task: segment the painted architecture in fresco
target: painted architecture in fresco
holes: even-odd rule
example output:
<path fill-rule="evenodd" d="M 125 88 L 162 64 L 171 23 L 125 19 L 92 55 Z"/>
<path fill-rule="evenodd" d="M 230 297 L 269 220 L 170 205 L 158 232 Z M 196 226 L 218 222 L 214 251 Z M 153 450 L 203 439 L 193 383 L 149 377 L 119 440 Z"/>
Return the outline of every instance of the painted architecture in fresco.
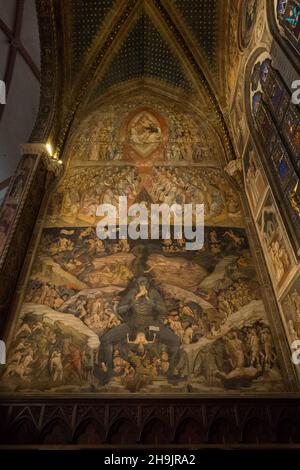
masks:
<path fill-rule="evenodd" d="M 1 381 L 2 391 L 29 393 L 166 394 L 265 392 L 279 392 L 283 387 L 277 352 L 265 311 L 244 225 L 238 194 L 225 177 L 216 153 L 196 116 L 152 104 L 142 107 L 129 102 L 98 111 L 85 121 L 74 135 L 69 151 L 69 163 L 66 171 L 50 198 L 47 214 L 8 356 L 8 363 Z M 96 235 L 96 208 L 99 203 L 117 203 L 119 195 L 126 195 L 130 203 L 205 203 L 205 243 L 200 251 L 185 250 L 185 240 L 99 240 Z M 246 169 L 248 180 L 255 179 L 258 193 L 261 183 L 254 158 L 251 152 Z M 263 233 L 274 238 L 269 228 L 272 218 L 266 207 L 262 219 Z M 288 254 L 281 262 L 289 263 Z"/>
<path fill-rule="evenodd" d="M 287 294 L 283 298 L 281 303 L 283 311 L 285 315 L 287 323 L 288 336 L 291 342 L 299 339 L 300 333 L 300 281 L 299 277 L 293 281 Z"/>
<path fill-rule="evenodd" d="M 261 205 L 267 190 L 268 186 L 260 163 L 259 162 L 253 146 L 250 141 L 245 152 L 243 161 L 244 165 L 244 172 L 245 186 L 247 194 L 251 209 L 255 217 Z"/>
<path fill-rule="evenodd" d="M 297 372 L 282 369 L 290 350 L 277 339 L 286 332 L 289 342 L 299 336 L 299 256 L 300 250 L 299 109 L 292 101 L 287 82 L 265 48 L 250 59 L 249 51 L 266 36 L 264 2 L 253 0 L 243 9 L 231 2 L 228 29 L 233 40 L 228 42 L 228 58 L 224 100 L 230 131 L 228 135 L 213 102 L 211 94 L 199 93 L 199 73 L 185 70 L 184 60 L 178 61 L 154 24 L 150 10 L 139 12 L 102 72 L 99 68 L 69 131 L 66 141 L 60 139 L 64 171 L 49 195 L 39 235 L 10 337 L 7 365 L 2 374 L 0 388 L 3 393 L 39 394 L 146 395 L 237 394 L 280 393 L 287 390 L 287 377 L 295 379 Z M 98 204 L 118 204 L 119 196 L 126 196 L 129 204 L 172 204 L 203 203 L 205 208 L 205 240 L 202 250 L 188 252 L 185 239 L 135 240 L 99 240 L 96 235 Z M 0 224 L 0 247 L 5 248 L 18 206 L 29 183 L 34 160 L 28 154 L 23 159 L 11 184 Z M 279 33 L 288 40 L 293 50 L 299 48 L 299 0 L 276 1 L 275 14 Z M 239 168 L 240 189 L 224 170 L 229 163 Z M 278 311 L 266 313 L 261 285 Z M 255 254 L 262 253 L 258 274 L 249 246 L 255 245 Z M 204 54 L 213 71 L 216 57 L 210 47 Z M 245 209 L 244 188 L 250 210 L 244 219 L 241 200 Z M 212 94 L 223 85 L 216 80 Z M 184 22 L 191 12 L 184 9 Z M 247 230 L 252 224 L 253 230 L 249 239 Z M 129 57 L 132 61 L 132 70 L 127 69 Z M 194 6 L 200 16 L 199 4 Z"/>
<path fill-rule="evenodd" d="M 11 84 L 7 104 L 0 109 L 0 123 L 8 122 L 18 82 L 26 104 L 31 96 L 26 73 L 20 81 L 19 67 L 29 60 L 26 27 L 30 7 L 37 9 L 38 26 L 30 29 L 30 39 L 39 31 L 41 60 L 28 63 L 40 92 L 39 112 L 31 134 L 27 113 L 22 123 L 29 128 L 15 176 L 0 183 L 0 192 L 6 194 L 0 209 L 0 337 L 6 344 L 6 364 L 0 364 L 0 445 L 34 448 L 72 446 L 109 448 L 145 446 L 235 448 L 277 446 L 300 447 L 299 368 L 292 343 L 300 338 L 300 107 L 297 81 L 300 76 L 300 0 L 85 0 L 23 2 L 11 0 L 10 15 L 0 13 L 5 40 L 0 47 L 8 71 L 12 72 L 10 57 L 17 53 Z M 120 195 L 128 197 L 128 205 L 204 203 L 205 209 L 204 245 L 200 250 L 187 250 L 188 237 L 151 240 L 121 239 L 118 215 L 115 239 L 100 240 L 96 235 L 99 204 L 118 204 Z M 17 119 L 1 141 L 1 161 L 8 162 L 5 141 L 21 138 Z"/>

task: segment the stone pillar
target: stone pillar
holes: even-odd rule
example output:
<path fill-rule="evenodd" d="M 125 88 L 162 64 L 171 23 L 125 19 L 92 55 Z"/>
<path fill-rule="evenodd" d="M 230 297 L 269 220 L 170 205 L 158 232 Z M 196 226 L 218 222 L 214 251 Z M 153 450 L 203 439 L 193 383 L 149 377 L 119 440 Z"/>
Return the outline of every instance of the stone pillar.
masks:
<path fill-rule="evenodd" d="M 62 170 L 62 166 L 60 162 L 49 156 L 45 144 L 35 143 L 30 144 L 26 144 L 22 146 L 22 157 L 15 173 L 11 181 L 2 206 L 0 210 L 0 276 L 1 280 L 0 287 L 0 333 L 3 333 L 4 327 L 8 318 L 10 306 L 16 286 L 18 278 L 39 210 L 41 203 L 49 185 Z"/>

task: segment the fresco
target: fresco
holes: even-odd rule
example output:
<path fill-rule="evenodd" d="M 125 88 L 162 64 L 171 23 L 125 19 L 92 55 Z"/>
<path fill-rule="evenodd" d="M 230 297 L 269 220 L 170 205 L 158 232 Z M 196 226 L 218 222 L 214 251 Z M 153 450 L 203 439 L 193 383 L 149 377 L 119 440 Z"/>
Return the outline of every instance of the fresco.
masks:
<path fill-rule="evenodd" d="M 261 296 L 260 289 L 243 224 L 238 194 L 230 187 L 212 152 L 210 163 L 194 162 L 196 145 L 207 146 L 192 129 L 199 129 L 199 124 L 177 111 L 164 109 L 162 105 L 152 109 L 146 101 L 144 106 L 114 106 L 100 110 L 85 121 L 86 130 L 80 126 L 69 148 L 70 158 L 65 174 L 50 197 L 41 235 L 16 325 L 8 351 L 7 365 L 1 378 L 0 389 L 3 393 L 94 394 L 179 394 L 261 392 L 276 392 L 284 389 L 277 354 Z M 117 204 L 119 195 L 126 195 L 129 203 L 205 203 L 205 243 L 200 251 L 187 251 L 185 239 L 151 240 L 99 240 L 96 235 L 96 208 L 99 203 Z M 175 152 L 187 148 L 184 161 L 167 153 L 171 141 Z"/>
<path fill-rule="evenodd" d="M 83 167 L 71 169 L 52 196 L 50 201 L 47 224 L 80 224 L 95 223 L 96 219 L 96 209 L 99 204 L 104 203 L 118 204 L 118 196 L 127 196 L 129 204 L 134 201 L 141 187 L 141 178 L 138 172 L 137 168 L 129 166 L 122 166 L 118 167 Z"/>
<path fill-rule="evenodd" d="M 235 228 L 207 227 L 203 249 L 193 253 L 185 251 L 185 241 L 102 241 L 96 237 L 94 227 L 72 228 L 45 228 L 29 282 L 19 321 L 9 353 L 8 364 L 1 381 L 2 389 L 25 391 L 122 393 L 186 393 L 245 389 L 259 391 L 278 390 L 282 387 L 276 352 L 264 309 L 244 230 Z"/>
<path fill-rule="evenodd" d="M 298 275 L 290 287 L 287 293 L 283 297 L 281 304 L 283 314 L 287 331 L 287 334 L 290 344 L 294 341 L 300 338 L 300 278 Z"/>
<path fill-rule="evenodd" d="M 154 114 L 146 110 L 143 110 L 136 114 L 131 121 L 128 126 L 128 132 L 127 134 L 130 145 L 143 157 L 145 157 L 151 153 L 157 148 L 158 148 L 163 139 L 163 131 L 159 121 L 154 115 Z"/>
<path fill-rule="evenodd" d="M 295 341 L 300 339 L 300 277 L 298 273 L 290 285 L 287 291 L 282 297 L 280 304 L 281 308 L 281 312 L 283 319 L 283 323 L 285 327 L 287 338 L 290 346 Z M 296 372 L 300 378 L 300 372 L 298 367 L 296 367 Z"/>
<path fill-rule="evenodd" d="M 243 85 L 243 81 L 240 81 L 237 86 L 233 102 L 232 104 L 230 116 L 232 125 L 233 126 L 236 145 L 238 152 L 242 155 L 245 145 L 247 137 L 249 133 L 248 128 L 245 117 L 244 104 L 243 98 L 244 94 Z"/>
<path fill-rule="evenodd" d="M 51 198 L 48 214 L 47 226 L 59 224 L 80 225 L 96 222 L 96 207 L 102 203 L 109 203 L 117 205 L 119 196 L 127 196 L 129 204 L 145 199 L 146 204 L 150 202 L 156 203 L 181 204 L 194 202 L 205 204 L 205 217 L 207 222 L 219 225 L 242 226 L 241 213 L 237 194 L 224 179 L 221 170 L 214 168 L 155 166 L 149 167 L 127 166 L 113 167 L 77 167 L 70 170 Z"/>
<path fill-rule="evenodd" d="M 216 144 L 206 126 L 192 113 L 185 112 L 175 107 L 166 107 L 161 104 L 156 103 L 155 108 L 151 105 L 151 100 L 141 96 L 127 103 L 111 105 L 94 113 L 84 121 L 74 136 L 71 148 L 72 160 L 79 161 L 88 161 L 117 162 L 120 160 L 145 162 L 158 161 L 208 163 L 208 161 L 218 163 L 218 157 Z M 149 103 L 149 106 L 135 106 L 135 103 Z"/>
<path fill-rule="evenodd" d="M 280 218 L 274 199 L 269 191 L 257 220 L 257 223 L 261 240 L 269 269 L 272 281 L 278 296 L 290 277 L 295 267 L 295 261 L 292 255 L 292 250 L 289 245 L 288 239 L 280 222 Z"/>
<path fill-rule="evenodd" d="M 243 157 L 244 170 L 245 180 L 245 185 L 248 198 L 251 208 L 253 212 L 254 216 L 256 216 L 265 195 L 268 186 L 265 178 L 262 172 L 261 167 L 254 150 L 252 143 L 250 142 L 247 147 L 247 148 Z"/>

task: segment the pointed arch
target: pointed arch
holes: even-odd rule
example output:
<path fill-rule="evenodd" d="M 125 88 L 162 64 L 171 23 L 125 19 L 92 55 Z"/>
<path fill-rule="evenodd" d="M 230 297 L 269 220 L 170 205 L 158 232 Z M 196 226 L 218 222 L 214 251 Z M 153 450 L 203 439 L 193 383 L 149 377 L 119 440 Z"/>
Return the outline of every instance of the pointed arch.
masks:
<path fill-rule="evenodd" d="M 248 78 L 245 83 L 246 109 L 247 119 L 252 137 L 261 157 L 263 166 L 278 204 L 281 209 L 281 215 L 286 222 L 286 226 L 291 238 L 296 253 L 300 254 L 300 185 L 298 184 L 300 171 L 300 165 L 298 157 L 300 149 L 300 122 L 300 113 L 298 107 L 291 102 L 291 93 L 286 86 L 278 70 L 273 67 L 270 54 L 266 50 L 258 49 L 250 57 L 246 67 L 246 74 Z"/>
<path fill-rule="evenodd" d="M 299 0 L 267 0 L 267 13 L 268 21 L 272 34 L 276 41 L 283 50 L 296 70 L 300 72 L 299 58 L 300 52 L 299 19 L 297 23 L 297 14 L 295 17 L 294 9 L 298 10 L 298 16 L 300 11 L 300 4 Z"/>

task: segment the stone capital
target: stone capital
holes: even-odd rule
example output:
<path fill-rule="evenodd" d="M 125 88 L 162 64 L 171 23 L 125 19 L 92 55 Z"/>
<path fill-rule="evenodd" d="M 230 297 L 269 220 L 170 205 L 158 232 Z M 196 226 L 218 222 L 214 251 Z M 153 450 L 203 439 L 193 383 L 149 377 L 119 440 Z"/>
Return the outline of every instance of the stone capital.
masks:
<path fill-rule="evenodd" d="M 225 172 L 232 178 L 239 187 L 243 187 L 243 179 L 242 175 L 243 171 L 242 166 L 242 161 L 238 159 L 234 159 L 236 160 L 231 160 L 224 168 Z"/>
<path fill-rule="evenodd" d="M 36 143 L 29 143 L 21 144 L 21 154 L 23 155 L 27 154 L 34 155 L 40 155 L 43 159 L 46 165 L 48 172 L 53 173 L 55 177 L 59 175 L 62 172 L 63 168 L 62 162 L 56 158 L 50 155 L 45 143 L 34 142 Z"/>

